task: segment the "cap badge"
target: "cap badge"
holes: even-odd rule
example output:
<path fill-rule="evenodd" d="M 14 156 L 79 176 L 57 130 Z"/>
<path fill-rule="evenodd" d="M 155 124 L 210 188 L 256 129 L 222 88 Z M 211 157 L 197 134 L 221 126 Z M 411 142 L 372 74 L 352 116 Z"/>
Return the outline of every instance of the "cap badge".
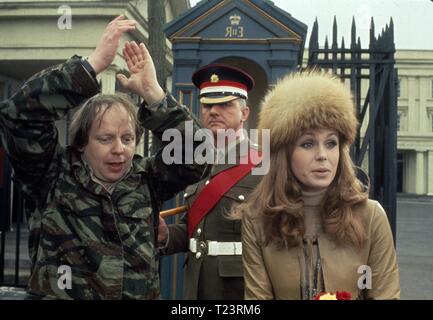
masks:
<path fill-rule="evenodd" d="M 219 82 L 219 78 L 218 75 L 214 74 L 212 74 L 210 78 L 210 82 L 212 83 L 216 83 Z"/>

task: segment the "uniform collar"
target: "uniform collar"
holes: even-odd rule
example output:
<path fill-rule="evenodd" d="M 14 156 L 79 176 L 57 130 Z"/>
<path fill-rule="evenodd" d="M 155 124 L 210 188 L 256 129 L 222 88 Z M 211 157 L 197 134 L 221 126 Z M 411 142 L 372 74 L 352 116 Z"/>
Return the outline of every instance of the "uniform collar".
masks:
<path fill-rule="evenodd" d="M 211 176 L 214 176 L 219 173 L 223 171 L 231 168 L 240 164 L 240 158 L 248 155 L 248 150 L 251 148 L 249 139 L 245 137 L 242 141 L 238 141 L 228 149 L 226 153 L 225 154 L 224 162 L 219 164 L 213 164 L 211 172 Z M 229 163 L 229 161 L 231 157 L 230 156 L 232 152 L 236 152 L 235 155 L 235 163 Z"/>

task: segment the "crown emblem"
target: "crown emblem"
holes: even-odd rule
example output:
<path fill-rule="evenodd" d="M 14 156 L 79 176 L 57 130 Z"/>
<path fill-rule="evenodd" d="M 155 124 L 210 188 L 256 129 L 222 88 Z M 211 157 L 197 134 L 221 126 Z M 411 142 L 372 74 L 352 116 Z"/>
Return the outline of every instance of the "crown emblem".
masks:
<path fill-rule="evenodd" d="M 240 16 L 235 14 L 236 15 L 233 15 L 229 17 L 231 24 L 232 25 L 239 25 L 241 18 Z"/>
<path fill-rule="evenodd" d="M 218 75 L 214 74 L 212 74 L 210 78 L 210 82 L 212 83 L 216 83 L 220 80 L 219 79 Z"/>

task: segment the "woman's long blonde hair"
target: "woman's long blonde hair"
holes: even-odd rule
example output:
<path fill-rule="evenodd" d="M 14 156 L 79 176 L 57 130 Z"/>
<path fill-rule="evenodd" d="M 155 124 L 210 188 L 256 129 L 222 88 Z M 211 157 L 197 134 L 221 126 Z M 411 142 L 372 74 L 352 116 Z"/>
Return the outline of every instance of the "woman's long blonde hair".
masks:
<path fill-rule="evenodd" d="M 239 218 L 248 211 L 260 218 L 263 224 L 265 245 L 274 243 L 280 246 L 292 247 L 300 243 L 305 233 L 302 193 L 301 187 L 291 170 L 291 162 L 294 144 L 305 131 L 317 129 L 330 129 L 338 131 L 340 158 L 335 178 L 328 188 L 323 200 L 321 214 L 323 231 L 338 244 L 350 243 L 356 247 L 361 247 L 367 237 L 360 216 L 354 214 L 354 208 L 368 199 L 367 189 L 356 177 L 354 166 L 349 154 L 349 147 L 356 139 L 358 122 L 356 116 L 356 110 L 351 92 L 337 76 L 314 70 L 291 74 L 279 81 L 275 87 L 269 91 L 264 98 L 259 116 L 258 129 L 270 129 L 270 169 L 250 196 L 247 202 L 237 208 L 234 215 Z"/>
<path fill-rule="evenodd" d="M 290 161 L 293 150 L 290 146 L 288 149 L 281 148 L 270 156 L 270 169 L 249 197 L 248 201 L 235 209 L 235 216 L 240 217 L 248 211 L 261 220 L 263 224 L 264 240 L 264 245 L 274 244 L 280 247 L 293 247 L 301 243 L 305 233 L 303 210 L 302 191 L 301 186 L 291 170 Z M 366 238 L 365 231 L 360 217 L 353 214 L 353 208 L 362 203 L 368 198 L 367 188 L 357 179 L 352 161 L 349 154 L 348 145 L 340 144 L 340 157 L 336 177 L 329 187 L 323 200 L 322 221 L 323 231 L 338 244 L 344 244 L 349 243 L 358 248 L 362 246 Z"/>

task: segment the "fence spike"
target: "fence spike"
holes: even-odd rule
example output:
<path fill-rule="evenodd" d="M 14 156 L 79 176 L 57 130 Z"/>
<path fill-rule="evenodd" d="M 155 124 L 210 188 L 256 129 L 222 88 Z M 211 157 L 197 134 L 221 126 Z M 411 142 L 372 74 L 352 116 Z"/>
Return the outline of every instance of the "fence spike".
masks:
<path fill-rule="evenodd" d="M 333 35 L 332 44 L 332 48 L 338 48 L 337 39 L 337 24 L 336 17 L 334 14 L 333 29 Z"/>
<path fill-rule="evenodd" d="M 373 17 L 371 17 L 370 30 L 370 48 L 374 48 L 376 46 L 375 29 L 374 21 Z"/>
<path fill-rule="evenodd" d="M 393 48 L 393 50 L 395 50 L 394 35 L 394 26 L 393 19 L 391 16 L 390 23 L 390 41 Z"/>
<path fill-rule="evenodd" d="M 312 49 L 317 49 L 319 45 L 318 42 L 318 23 L 317 16 L 313 25 L 312 31 L 310 39 L 309 47 L 310 51 Z"/>
<path fill-rule="evenodd" d="M 352 19 L 351 32 L 351 42 L 350 47 L 353 48 L 356 46 L 356 29 L 355 18 L 353 15 Z"/>

